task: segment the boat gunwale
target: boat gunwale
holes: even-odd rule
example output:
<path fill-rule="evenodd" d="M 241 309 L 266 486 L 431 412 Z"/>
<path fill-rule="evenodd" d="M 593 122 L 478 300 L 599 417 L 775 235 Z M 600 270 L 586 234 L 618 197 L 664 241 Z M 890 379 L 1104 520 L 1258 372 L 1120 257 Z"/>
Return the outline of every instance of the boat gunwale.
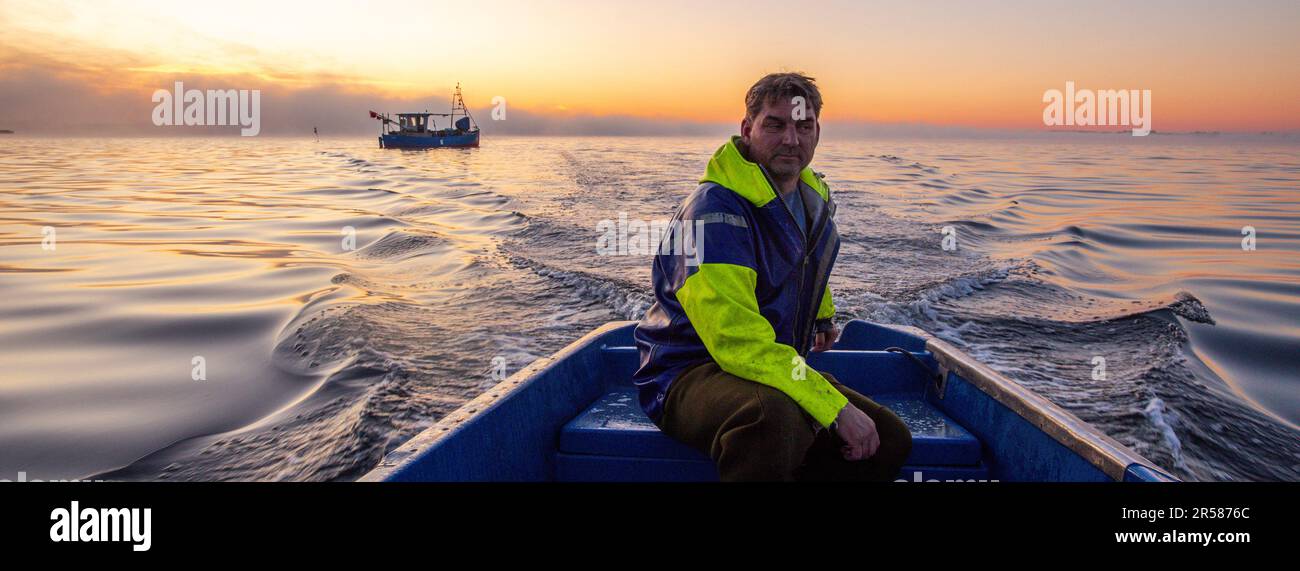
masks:
<path fill-rule="evenodd" d="M 1164 471 L 1135 451 L 1102 432 L 1094 425 L 1085 421 L 1034 391 L 1005 376 L 945 341 L 925 332 L 926 346 L 945 372 L 955 372 L 962 378 L 1084 459 L 1117 482 L 1123 482 L 1130 466 L 1138 464 L 1166 475 Z"/>
<path fill-rule="evenodd" d="M 633 321 L 612 321 L 599 326 L 551 355 L 539 358 L 467 402 L 386 454 L 377 466 L 357 480 L 364 482 L 374 482 L 383 481 L 420 459 L 422 453 L 460 432 L 474 418 L 488 412 L 507 398 L 520 391 L 543 376 L 545 371 L 567 358 L 578 353 L 600 338 L 622 327 L 637 323 Z"/>
<path fill-rule="evenodd" d="M 1123 482 L 1129 468 L 1136 463 L 1166 476 L 1171 476 L 1142 455 L 1102 432 L 1094 425 L 1085 421 L 1034 391 L 1009 378 L 944 340 L 922 329 L 912 326 L 877 323 L 861 320 L 867 323 L 907 333 L 921 338 L 945 375 L 949 372 L 954 372 L 985 394 L 1035 426 L 1057 442 L 1074 452 L 1117 482 Z"/>

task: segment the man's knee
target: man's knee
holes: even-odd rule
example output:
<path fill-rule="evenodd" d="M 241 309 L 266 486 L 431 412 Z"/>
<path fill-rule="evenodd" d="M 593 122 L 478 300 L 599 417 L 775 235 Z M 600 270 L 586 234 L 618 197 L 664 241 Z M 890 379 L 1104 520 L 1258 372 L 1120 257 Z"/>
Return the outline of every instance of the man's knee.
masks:
<path fill-rule="evenodd" d="M 755 385 L 750 393 L 748 404 L 727 423 L 712 447 L 711 455 L 718 464 L 722 480 L 791 480 L 814 440 L 812 421 L 792 399 L 778 390 L 762 385 Z"/>
<path fill-rule="evenodd" d="M 811 433 L 815 431 L 812 418 L 791 397 L 776 389 L 763 385 L 757 385 L 754 391 L 756 399 L 760 406 L 764 422 L 780 433 Z"/>
<path fill-rule="evenodd" d="M 889 409 L 873 401 L 842 384 L 831 374 L 823 372 L 823 376 L 838 390 L 845 394 L 853 405 L 858 407 L 873 420 L 882 446 L 877 452 L 883 460 L 893 462 L 901 465 L 910 454 L 913 444 L 910 430 L 901 418 Z"/>

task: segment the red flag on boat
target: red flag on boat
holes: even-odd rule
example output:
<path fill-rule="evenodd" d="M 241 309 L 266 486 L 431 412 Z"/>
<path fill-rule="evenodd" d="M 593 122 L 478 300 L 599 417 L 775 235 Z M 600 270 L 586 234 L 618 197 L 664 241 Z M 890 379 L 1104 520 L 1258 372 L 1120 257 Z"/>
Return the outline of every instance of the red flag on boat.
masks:
<path fill-rule="evenodd" d="M 371 118 L 379 118 L 379 116 L 376 112 L 372 111 L 369 111 L 369 114 Z"/>

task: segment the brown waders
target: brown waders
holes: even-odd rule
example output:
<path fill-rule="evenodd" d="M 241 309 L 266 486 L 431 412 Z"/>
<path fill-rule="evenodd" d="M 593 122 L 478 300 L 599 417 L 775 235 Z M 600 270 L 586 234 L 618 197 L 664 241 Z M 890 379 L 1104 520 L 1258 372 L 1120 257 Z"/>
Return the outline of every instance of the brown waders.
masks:
<path fill-rule="evenodd" d="M 848 461 L 842 457 L 840 449 L 844 442 L 832 429 L 823 428 L 794 401 L 779 390 L 726 373 L 713 361 L 684 371 L 670 386 L 658 426 L 666 434 L 708 454 L 716 463 L 721 481 L 893 481 L 912 449 L 911 432 L 893 412 L 843 385 L 830 375 L 822 373 L 831 384 L 875 422 L 881 444 L 874 455 L 862 461 Z"/>

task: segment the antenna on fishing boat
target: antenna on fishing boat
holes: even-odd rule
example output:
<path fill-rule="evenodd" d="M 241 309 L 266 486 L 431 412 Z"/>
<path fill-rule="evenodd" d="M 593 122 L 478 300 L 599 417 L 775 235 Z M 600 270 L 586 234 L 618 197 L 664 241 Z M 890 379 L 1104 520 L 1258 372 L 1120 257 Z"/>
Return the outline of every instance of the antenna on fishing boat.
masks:
<path fill-rule="evenodd" d="M 476 125 L 467 107 L 464 102 L 459 82 L 458 82 L 454 91 L 452 101 L 452 115 L 451 120 L 455 126 L 455 120 L 454 116 L 458 108 L 467 119 Z M 471 128 L 468 122 L 463 129 L 467 131 Z"/>

